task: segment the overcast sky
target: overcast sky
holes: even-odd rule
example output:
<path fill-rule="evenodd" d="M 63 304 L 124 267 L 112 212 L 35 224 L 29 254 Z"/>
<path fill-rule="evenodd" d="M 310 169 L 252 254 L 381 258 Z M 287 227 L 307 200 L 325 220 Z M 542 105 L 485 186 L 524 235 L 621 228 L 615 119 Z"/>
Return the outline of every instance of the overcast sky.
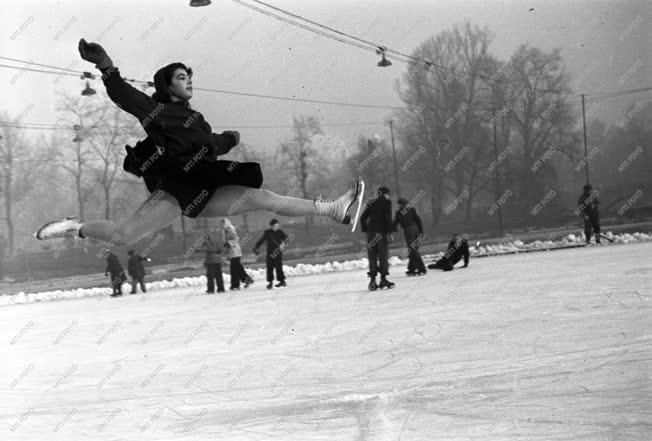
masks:
<path fill-rule="evenodd" d="M 182 61 L 195 68 L 194 86 L 246 92 L 381 105 L 401 105 L 393 85 L 407 66 L 399 62 L 386 69 L 376 68 L 377 55 L 315 35 L 226 0 L 214 0 L 209 7 L 189 8 L 187 0 L 141 0 L 81 1 L 23 0 L 4 4 L 0 20 L 1 38 L 0 55 L 68 68 L 97 72 L 92 65 L 78 58 L 77 43 L 80 36 L 103 45 L 125 77 L 151 81 L 155 70 L 172 61 Z M 506 60 L 518 45 L 528 42 L 545 50 L 560 48 L 569 70 L 580 84 L 578 91 L 587 93 L 645 87 L 651 84 L 651 1 L 554 0 L 550 1 L 410 0 L 268 0 L 275 5 L 324 24 L 407 53 L 425 39 L 466 20 L 489 28 L 495 35 L 490 52 Z M 203 113 L 215 131 L 246 125 L 288 125 L 295 114 L 319 116 L 324 124 L 377 123 L 381 125 L 325 127 L 335 146 L 355 143 L 358 134 L 386 136 L 387 130 L 382 124 L 392 111 L 269 100 L 195 91 L 192 106 Z M 0 111 L 15 117 L 22 114 L 22 122 L 55 123 L 55 90 L 64 90 L 78 94 L 84 82 L 69 76 L 56 81 L 56 76 L 0 68 L 4 99 Z M 274 148 L 288 135 L 289 129 L 241 129 L 242 140 L 259 148 Z M 0 64 L 23 65 L 0 59 Z M 104 87 L 95 81 L 94 88 Z"/>

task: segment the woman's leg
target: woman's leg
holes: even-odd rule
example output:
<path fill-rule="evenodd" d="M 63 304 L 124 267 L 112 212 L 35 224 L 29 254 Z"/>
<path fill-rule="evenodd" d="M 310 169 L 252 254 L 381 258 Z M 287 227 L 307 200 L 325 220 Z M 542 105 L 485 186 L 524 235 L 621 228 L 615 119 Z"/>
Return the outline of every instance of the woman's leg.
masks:
<path fill-rule="evenodd" d="M 221 187 L 216 190 L 199 217 L 213 217 L 230 216 L 260 210 L 268 211 L 285 216 L 298 217 L 310 215 L 328 216 L 342 223 L 349 223 L 352 217 L 357 214 L 352 208 L 358 202 L 357 213 L 362 200 L 363 183 L 357 183 L 355 187 L 351 189 L 337 199 L 325 201 L 306 199 L 280 195 L 265 189 L 259 189 L 236 185 L 229 185 Z"/>
<path fill-rule="evenodd" d="M 130 218 L 120 223 L 104 220 L 84 222 L 81 227 L 80 236 L 107 242 L 111 245 L 128 245 L 138 240 L 149 233 L 160 230 L 173 222 L 181 215 L 181 211 L 174 197 L 162 190 L 158 190 L 153 193 L 147 199 Z"/>
<path fill-rule="evenodd" d="M 313 200 L 304 199 L 286 196 L 282 196 L 265 189 L 258 189 L 234 185 L 230 185 L 217 188 L 199 217 L 210 217 L 231 216 L 257 210 L 271 211 L 286 216 L 304 216 L 314 214 L 315 208 L 315 204 Z"/>

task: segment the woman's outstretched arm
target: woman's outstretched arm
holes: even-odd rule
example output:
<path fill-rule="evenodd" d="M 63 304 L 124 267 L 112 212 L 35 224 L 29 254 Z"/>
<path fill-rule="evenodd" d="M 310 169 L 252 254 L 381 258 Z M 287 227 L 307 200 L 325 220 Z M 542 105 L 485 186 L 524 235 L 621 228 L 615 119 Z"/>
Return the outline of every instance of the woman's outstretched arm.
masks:
<path fill-rule="evenodd" d="M 116 103 L 119 107 L 138 118 L 144 128 L 155 119 L 158 113 L 162 110 L 163 104 L 157 102 L 143 92 L 135 88 L 126 82 L 122 77 L 117 67 L 113 66 L 111 58 L 107 55 L 106 51 L 97 43 L 89 43 L 82 39 L 80 39 L 78 47 L 80 54 L 83 59 L 92 63 L 102 72 L 102 80 L 106 88 L 108 95 L 112 101 Z"/>
<path fill-rule="evenodd" d="M 111 100 L 119 106 L 123 110 L 135 116 L 141 123 L 146 130 L 148 124 L 154 121 L 159 113 L 163 109 L 164 105 L 155 101 L 151 97 L 127 83 L 122 77 L 117 67 L 112 65 L 101 69 L 102 75 L 102 80 L 106 88 L 107 93 Z"/>

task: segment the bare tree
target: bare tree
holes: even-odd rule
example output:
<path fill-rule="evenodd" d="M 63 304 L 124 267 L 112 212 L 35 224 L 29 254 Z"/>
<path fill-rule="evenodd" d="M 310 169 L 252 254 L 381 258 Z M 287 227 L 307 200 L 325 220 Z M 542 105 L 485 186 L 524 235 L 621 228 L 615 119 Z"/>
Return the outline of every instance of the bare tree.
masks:
<path fill-rule="evenodd" d="M 433 224 L 438 224 L 442 212 L 444 199 L 450 195 L 453 199 L 463 197 L 466 204 L 466 218 L 470 221 L 472 204 L 475 196 L 489 183 L 489 179 L 482 179 L 482 170 L 487 166 L 490 149 L 483 124 L 488 118 L 485 107 L 488 90 L 481 77 L 493 60 L 488 53 L 491 36 L 488 30 L 475 27 L 465 23 L 424 42 L 414 52 L 415 56 L 429 60 L 431 64 L 426 70 L 423 64 L 412 64 L 403 77 L 403 84 L 398 86 L 399 95 L 407 105 L 407 110 L 399 115 L 402 126 L 403 145 L 412 146 L 411 156 L 417 155 L 415 145 L 426 149 L 415 168 L 426 168 L 430 176 L 429 183 Z"/>
<path fill-rule="evenodd" d="M 94 129 L 89 130 L 88 142 L 97 159 L 92 165 L 96 165 L 93 169 L 95 180 L 102 188 L 104 199 L 104 219 L 110 220 L 112 213 L 112 193 L 120 173 L 125 152 L 124 147 L 127 142 L 139 135 L 142 131 L 133 119 L 129 117 L 120 109 L 112 105 L 109 101 L 105 99 L 91 116 Z"/>
<path fill-rule="evenodd" d="M 516 178 L 519 188 L 518 192 L 524 201 L 538 201 L 556 180 L 556 175 L 552 161 L 541 161 L 540 172 L 532 172 L 533 165 L 547 154 L 553 144 L 557 146 L 554 153 L 573 157 L 577 147 L 571 143 L 559 145 L 558 140 L 575 131 L 576 116 L 568 102 L 569 79 L 564 69 L 559 49 L 548 53 L 523 44 L 513 54 L 507 68 L 507 78 L 513 86 L 508 96 L 511 102 L 504 103 L 505 117 L 511 119 L 513 134 L 511 135 L 517 149 L 512 160 L 517 163 Z"/>
<path fill-rule="evenodd" d="M 89 184 L 90 177 L 90 169 L 93 162 L 98 159 L 90 147 L 87 137 L 97 128 L 96 123 L 97 112 L 95 106 L 85 97 L 74 97 L 63 94 L 62 98 L 63 102 L 59 109 L 63 112 L 57 121 L 65 127 L 70 127 L 69 139 L 64 138 L 50 152 L 54 162 L 71 176 L 75 187 L 78 210 L 78 216 L 83 220 L 85 215 L 85 205 L 94 188 Z"/>
<path fill-rule="evenodd" d="M 20 129 L 3 124 L 0 140 L 0 191 L 3 197 L 5 213 L 4 219 L 7 227 L 9 253 L 13 252 L 15 243 L 15 231 L 13 206 L 25 198 L 33 186 L 33 179 L 36 169 L 34 160 L 29 153 L 23 134 Z M 2 117 L 2 122 L 10 122 L 6 115 Z"/>
<path fill-rule="evenodd" d="M 310 117 L 299 116 L 293 118 L 293 135 L 290 141 L 285 142 L 281 144 L 281 154 L 288 167 L 292 174 L 293 179 L 297 184 L 300 190 L 301 197 L 305 198 L 309 198 L 309 180 L 319 172 L 318 168 L 314 166 L 318 162 L 320 153 L 313 145 L 313 139 L 315 136 L 323 133 L 319 121 L 316 117 L 308 116 Z M 308 230 L 312 217 L 306 216 L 306 230 Z"/>

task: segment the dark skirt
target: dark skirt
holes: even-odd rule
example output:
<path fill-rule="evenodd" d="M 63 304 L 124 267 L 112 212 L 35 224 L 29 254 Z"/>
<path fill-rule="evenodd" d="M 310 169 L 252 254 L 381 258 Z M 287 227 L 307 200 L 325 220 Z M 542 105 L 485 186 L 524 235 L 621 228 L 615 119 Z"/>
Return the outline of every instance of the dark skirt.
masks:
<path fill-rule="evenodd" d="M 200 160 L 195 163 L 190 162 L 182 163 L 144 149 L 133 149 L 127 145 L 127 155 L 123 166 L 126 171 L 143 178 L 150 194 L 160 189 L 170 193 L 177 201 L 184 215 L 190 218 L 196 218 L 203 210 L 217 188 L 228 185 L 238 185 L 253 188 L 261 188 L 263 177 L 259 162 L 241 162 L 220 160 L 212 162 L 207 160 Z"/>

